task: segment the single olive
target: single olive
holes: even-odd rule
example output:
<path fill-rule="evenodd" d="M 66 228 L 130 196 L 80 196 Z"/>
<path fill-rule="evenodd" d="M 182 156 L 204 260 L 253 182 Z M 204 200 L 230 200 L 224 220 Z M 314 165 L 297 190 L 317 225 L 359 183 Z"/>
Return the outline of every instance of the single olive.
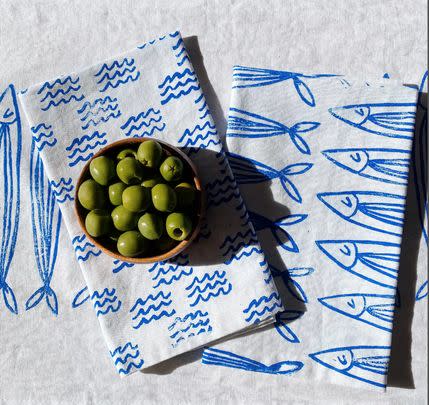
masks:
<path fill-rule="evenodd" d="M 106 204 L 106 196 L 103 187 L 98 184 L 95 180 L 90 179 L 83 182 L 80 186 L 78 192 L 78 199 L 81 205 L 88 210 L 92 210 L 98 208 L 104 208 Z"/>
<path fill-rule="evenodd" d="M 154 206 L 158 211 L 165 212 L 172 212 L 176 206 L 177 202 L 177 198 L 175 192 L 171 187 L 166 184 L 158 184 L 151 189 L 152 201 Z"/>
<path fill-rule="evenodd" d="M 146 213 L 141 216 L 138 222 L 138 228 L 141 234 L 147 239 L 152 240 L 156 240 L 160 238 L 163 232 L 164 225 L 161 217 L 153 213 Z"/>
<path fill-rule="evenodd" d="M 160 172 L 163 178 L 167 181 L 176 181 L 180 179 L 182 175 L 183 169 L 183 165 L 182 161 L 178 158 L 174 156 L 170 156 L 164 160 L 160 167 Z"/>
<path fill-rule="evenodd" d="M 118 182 L 109 186 L 108 190 L 109 198 L 111 204 L 117 206 L 122 204 L 122 195 L 123 191 L 127 188 L 126 184 L 122 182 Z"/>
<path fill-rule="evenodd" d="M 165 232 L 157 242 L 157 246 L 160 252 L 165 252 L 169 251 L 174 248 L 177 244 L 177 242 L 169 237 Z"/>
<path fill-rule="evenodd" d="M 131 157 L 126 157 L 118 162 L 116 169 L 117 174 L 120 180 L 127 184 L 134 184 L 141 183 L 143 176 L 143 168 L 140 162 L 135 159 Z"/>
<path fill-rule="evenodd" d="M 148 178 L 144 180 L 143 181 L 141 184 L 143 187 L 149 188 L 149 189 L 154 187 L 156 184 L 164 182 L 163 178 L 161 176 L 157 175 Z"/>
<path fill-rule="evenodd" d="M 115 207 L 111 213 L 111 215 L 115 228 L 121 231 L 127 231 L 136 228 L 138 218 L 136 214 L 126 209 L 123 205 L 118 205 L 120 206 Z"/>
<path fill-rule="evenodd" d="M 112 160 L 105 156 L 99 156 L 91 161 L 89 167 L 90 173 L 94 180 L 101 185 L 106 186 L 115 175 L 115 166 Z"/>
<path fill-rule="evenodd" d="M 143 254 L 147 250 L 148 244 L 147 240 L 139 232 L 134 230 L 130 230 L 121 234 L 117 242 L 117 248 L 120 254 L 127 257 L 134 257 Z"/>
<path fill-rule="evenodd" d="M 175 191 L 177 196 L 177 204 L 178 208 L 185 209 L 192 207 L 195 201 L 196 197 L 197 191 L 190 183 L 182 182 L 175 187 Z"/>
<path fill-rule="evenodd" d="M 153 140 L 147 140 L 149 141 L 142 142 L 139 146 L 137 153 L 137 159 L 141 162 L 143 166 L 150 168 L 157 168 L 159 165 L 162 157 L 163 151 L 162 146 L 157 142 Z"/>
<path fill-rule="evenodd" d="M 87 231 L 91 236 L 95 237 L 99 237 L 108 234 L 111 228 L 111 224 L 112 220 L 107 210 L 99 209 L 94 209 L 87 214 L 85 221 L 85 227 Z"/>
<path fill-rule="evenodd" d="M 136 157 L 136 153 L 134 150 L 130 149 L 125 149 L 118 153 L 119 154 L 115 157 L 119 160 L 121 160 L 127 157 L 137 158 Z"/>
<path fill-rule="evenodd" d="M 178 241 L 182 241 L 188 237 L 192 230 L 192 221 L 186 214 L 174 212 L 169 215 L 166 220 L 166 226 L 167 234 L 173 239 Z"/>
<path fill-rule="evenodd" d="M 139 185 L 128 186 L 123 192 L 122 197 L 122 203 L 125 208 L 132 212 L 141 212 L 145 210 L 149 207 L 151 201 L 150 190 L 146 188 Z"/>

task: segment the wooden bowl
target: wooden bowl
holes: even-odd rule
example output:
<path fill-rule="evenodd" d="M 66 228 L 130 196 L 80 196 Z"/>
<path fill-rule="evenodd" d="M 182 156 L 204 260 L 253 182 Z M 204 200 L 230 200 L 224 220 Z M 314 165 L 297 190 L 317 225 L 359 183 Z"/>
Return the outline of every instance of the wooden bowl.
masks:
<path fill-rule="evenodd" d="M 75 211 L 79 224 L 89 241 L 105 253 L 114 258 L 122 261 L 134 263 L 153 263 L 169 259 L 177 255 L 187 248 L 198 234 L 201 227 L 201 222 L 205 209 L 205 201 L 203 189 L 195 166 L 188 156 L 179 149 L 163 141 L 157 140 L 162 146 L 166 154 L 179 157 L 184 162 L 184 170 L 187 178 L 192 178 L 194 186 L 198 192 L 196 207 L 196 212 L 193 221 L 194 229 L 187 239 L 181 241 L 169 251 L 154 256 L 146 257 L 130 257 L 122 256 L 116 249 L 116 244 L 112 240 L 109 247 L 106 243 L 100 243 L 99 238 L 96 239 L 88 234 L 85 225 L 85 218 L 88 211 L 80 205 L 78 198 L 78 191 L 82 182 L 91 177 L 89 170 L 90 162 L 97 157 L 103 155 L 108 155 L 115 156 L 121 150 L 128 147 L 133 147 L 136 151 L 139 144 L 148 140 L 152 140 L 152 138 L 143 137 L 137 138 L 126 139 L 114 142 L 104 147 L 89 160 L 84 167 L 77 181 L 75 196 Z"/>

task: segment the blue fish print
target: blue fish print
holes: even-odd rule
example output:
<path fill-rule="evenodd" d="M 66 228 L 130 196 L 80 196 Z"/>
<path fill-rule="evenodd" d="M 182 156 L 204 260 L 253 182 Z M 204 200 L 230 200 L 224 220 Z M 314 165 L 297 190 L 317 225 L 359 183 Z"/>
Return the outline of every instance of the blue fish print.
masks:
<path fill-rule="evenodd" d="M 403 221 L 405 210 L 406 197 L 400 195 L 366 191 L 348 191 L 344 192 L 320 193 L 316 197 L 337 215 L 349 222 L 370 229 L 380 232 L 397 236 L 402 236 Z"/>
<path fill-rule="evenodd" d="M 177 64 L 179 67 L 183 65 L 186 61 L 190 62 L 189 58 L 186 51 L 183 39 L 179 37 L 175 45 L 171 46 L 174 52 L 177 59 Z"/>
<path fill-rule="evenodd" d="M 168 326 L 168 331 L 172 334 L 168 336 L 173 340 L 172 347 L 174 348 L 178 346 L 181 342 L 186 340 L 192 337 L 197 336 L 201 334 L 207 334 L 212 331 L 212 327 L 210 324 L 210 320 L 207 312 L 203 312 L 200 310 L 196 310 L 198 311 L 188 313 L 182 317 L 176 317 L 173 323 Z"/>
<path fill-rule="evenodd" d="M 77 102 L 83 100 L 84 96 L 81 91 L 81 86 L 79 83 L 79 77 L 65 76 L 67 77 L 61 77 L 52 82 L 45 82 L 36 93 L 41 97 L 40 101 L 42 110 L 46 111 L 53 107 L 57 107 L 63 104 L 65 105 L 71 102 Z"/>
<path fill-rule="evenodd" d="M 45 298 L 46 303 L 53 314 L 58 315 L 58 302 L 56 294 L 50 285 L 54 272 L 58 250 L 58 244 L 61 226 L 61 212 L 58 206 L 55 202 L 56 198 L 52 188 L 44 172 L 43 165 L 36 146 L 34 138 L 31 145 L 30 168 L 30 185 L 31 207 L 32 226 L 34 247 L 34 252 L 39 275 L 43 285 L 39 288 L 30 296 L 25 305 L 27 310 L 35 307 Z"/>
<path fill-rule="evenodd" d="M 395 295 L 367 294 L 342 294 L 318 298 L 320 303 L 330 309 L 341 314 L 391 333 L 392 329 L 395 309 Z"/>
<path fill-rule="evenodd" d="M 85 162 L 92 158 L 97 151 L 103 146 L 107 144 L 106 133 L 99 133 L 97 130 L 90 135 L 83 135 L 82 137 L 78 137 L 74 138 L 70 144 L 66 147 L 66 151 L 70 152 L 67 156 L 69 160 L 68 166 L 73 167 L 82 162 Z"/>
<path fill-rule="evenodd" d="M 159 109 L 150 108 L 146 111 L 142 111 L 136 116 L 130 116 L 127 120 L 121 127 L 127 137 L 132 137 L 136 138 L 141 137 L 149 137 L 153 136 L 157 132 L 163 132 L 166 126 L 166 125 L 162 120 L 163 118 Z"/>
<path fill-rule="evenodd" d="M 153 265 L 148 271 L 149 273 L 153 273 L 152 280 L 157 283 L 152 287 L 157 288 L 164 285 L 170 285 L 175 282 L 185 277 L 192 275 L 194 271 L 192 267 L 188 268 L 182 266 L 177 264 L 175 265 L 170 263 L 162 262 L 158 262 Z"/>
<path fill-rule="evenodd" d="M 113 351 L 110 351 L 110 354 L 118 371 L 119 374 L 129 375 L 133 371 L 141 369 L 144 364 L 144 360 L 140 357 L 140 353 L 139 348 L 137 344 L 133 345 L 131 342 L 127 342 L 125 345 L 116 347 Z"/>
<path fill-rule="evenodd" d="M 72 178 L 64 179 L 66 178 L 60 178 L 60 180 L 56 182 L 53 180 L 50 181 L 50 187 L 52 191 L 56 198 L 56 201 L 61 204 L 67 201 L 73 201 L 74 197 L 72 196 L 72 192 L 74 188 L 72 182 Z"/>
<path fill-rule="evenodd" d="M 300 340 L 297 335 L 296 335 L 288 324 L 288 323 L 293 321 L 299 318 L 303 315 L 304 311 L 292 310 L 286 310 L 276 315 L 276 321 L 274 325 L 276 330 L 280 335 L 282 337 L 287 341 L 291 343 L 300 343 Z"/>
<path fill-rule="evenodd" d="M 102 292 L 96 291 L 95 290 L 91 296 L 91 299 L 93 303 L 94 308 L 96 311 L 96 316 L 98 317 L 102 315 L 106 315 L 109 313 L 115 313 L 119 311 L 122 305 L 121 301 L 116 294 L 116 289 L 114 288 L 111 289 L 105 288 Z"/>
<path fill-rule="evenodd" d="M 72 308 L 78 308 L 90 299 L 90 295 L 88 291 L 88 287 L 86 285 L 85 287 L 78 291 L 78 292 L 73 299 L 72 304 Z"/>
<path fill-rule="evenodd" d="M 0 163 L 3 168 L 3 174 L 0 179 L 0 188 L 2 191 L 2 200 L 0 204 L 0 218 L 2 218 L 2 227 L 0 239 L 0 289 L 6 308 L 14 314 L 18 314 L 18 307 L 13 290 L 7 282 L 7 278 L 11 262 L 14 256 L 19 224 L 20 212 L 20 166 L 22 147 L 22 139 L 20 115 L 14 87 L 11 84 L 0 96 Z"/>
<path fill-rule="evenodd" d="M 97 82 L 100 86 L 99 92 L 106 92 L 109 88 L 114 89 L 124 84 L 137 81 L 140 77 L 140 73 L 135 65 L 135 60 L 132 58 L 125 58 L 121 60 L 115 60 L 110 64 L 104 63 L 94 76 Z"/>
<path fill-rule="evenodd" d="M 239 66 L 234 66 L 233 71 L 233 88 L 245 88 L 266 86 L 286 81 L 292 81 L 295 89 L 298 95 L 303 102 L 309 106 L 313 107 L 316 105 L 314 96 L 309 87 L 303 79 L 314 79 L 338 76 L 333 74 L 321 74 L 307 75 L 293 72 L 278 70 L 267 69 Z"/>
<path fill-rule="evenodd" d="M 95 247 L 92 243 L 88 241 L 85 235 L 76 235 L 72 240 L 72 242 L 78 261 L 86 262 L 91 256 L 97 257 L 101 254 L 101 250 Z"/>
<path fill-rule="evenodd" d="M 427 297 L 428 295 L 428 281 L 426 280 L 418 289 L 416 295 L 416 301 L 419 301 Z"/>
<path fill-rule="evenodd" d="M 198 148 L 205 149 L 212 145 L 218 149 L 221 143 L 217 135 L 216 127 L 208 120 L 202 125 L 197 124 L 194 128 L 190 129 L 186 129 L 182 136 L 179 138 L 178 142 L 181 147 L 192 148 Z"/>
<path fill-rule="evenodd" d="M 397 138 L 412 139 L 414 131 L 416 103 L 375 103 L 371 104 L 350 105 L 339 107 L 330 108 L 329 111 L 334 117 L 354 127 L 364 131 L 378 135 Z"/>
<path fill-rule="evenodd" d="M 341 347 L 322 351 L 315 353 L 309 355 L 313 360 L 325 367 L 347 376 L 372 385 L 384 388 L 386 384 L 386 380 L 390 355 L 390 347 L 384 346 L 354 346 L 352 347 Z"/>
<path fill-rule="evenodd" d="M 223 179 L 217 179 L 213 181 L 206 184 L 205 188 L 207 195 L 207 205 L 209 209 L 212 206 L 219 206 L 223 204 L 227 203 L 231 201 L 237 202 L 240 204 L 242 203 L 242 199 L 236 182 L 232 175 L 228 173 Z"/>
<path fill-rule="evenodd" d="M 253 184 L 267 181 L 275 179 L 279 179 L 283 188 L 290 198 L 299 203 L 302 203 L 302 198 L 297 188 L 289 178 L 289 177 L 302 174 L 308 171 L 313 165 L 310 163 L 300 163 L 288 165 L 281 170 L 277 170 L 267 165 L 252 159 L 232 153 L 227 153 L 230 165 L 238 184 Z"/>
<path fill-rule="evenodd" d="M 31 130 L 33 134 L 33 138 L 39 151 L 42 151 L 46 147 L 50 147 L 54 146 L 57 142 L 57 140 L 54 136 L 53 130 L 51 125 L 48 125 L 44 123 L 32 127 Z"/>
<path fill-rule="evenodd" d="M 176 312 L 174 308 L 170 310 L 168 308 L 172 306 L 171 293 L 165 294 L 161 291 L 155 295 L 150 294 L 144 299 L 138 298 L 130 309 L 130 313 L 133 314 L 132 319 L 135 323 L 131 326 L 135 329 L 138 329 L 142 326 L 158 320 L 164 317 L 172 317 Z"/>
<path fill-rule="evenodd" d="M 203 94 L 201 93 L 195 100 L 194 102 L 197 106 L 198 104 L 198 110 L 201 115 L 199 117 L 200 119 L 204 119 L 211 115 L 206 101 Z"/>
<path fill-rule="evenodd" d="M 271 374 L 284 375 L 289 375 L 297 372 L 303 368 L 304 364 L 299 361 L 284 361 L 269 365 L 266 365 L 246 357 L 240 356 L 231 352 L 229 352 L 213 348 L 205 348 L 202 358 L 202 363 L 208 365 L 214 365 L 228 367 L 247 371 Z"/>
<path fill-rule="evenodd" d="M 332 162 L 343 169 L 360 176 L 387 183 L 407 185 L 411 156 L 410 152 L 406 150 L 381 148 L 354 148 L 352 149 L 335 149 L 323 151 L 324 156 Z"/>
<path fill-rule="evenodd" d="M 345 270 L 370 282 L 391 289 L 396 289 L 397 283 L 397 277 L 400 255 L 400 245 L 395 243 L 366 241 L 340 240 L 325 240 L 321 241 L 316 241 L 317 246 L 333 261 L 339 266 Z"/>
<path fill-rule="evenodd" d="M 194 72 L 189 69 L 191 68 L 186 68 L 182 71 L 175 72 L 171 75 L 167 75 L 163 81 L 158 87 L 160 91 L 161 105 L 167 104 L 173 100 L 173 101 L 190 94 L 191 92 L 200 90 L 200 86 L 198 82 L 197 78 Z"/>
<path fill-rule="evenodd" d="M 86 130 L 91 127 L 95 127 L 102 123 L 106 123 L 108 121 L 112 118 L 117 118 L 122 115 L 116 98 L 112 98 L 109 96 L 102 98 L 96 98 L 93 102 L 85 101 L 83 105 L 76 111 L 80 116 L 80 120 L 82 123 L 82 129 Z"/>
<path fill-rule="evenodd" d="M 247 306 L 243 311 L 243 313 L 245 316 L 245 321 L 253 324 L 257 324 L 278 312 L 278 309 L 284 309 L 279 295 L 275 291 L 269 296 L 262 296 L 257 299 L 253 299 Z"/>
<path fill-rule="evenodd" d="M 193 302 L 189 305 L 193 307 L 197 305 L 201 302 L 207 302 L 213 298 L 219 297 L 221 295 L 228 295 L 232 290 L 232 285 L 226 277 L 226 272 L 224 271 L 220 272 L 216 270 L 213 274 L 206 273 L 200 279 L 197 275 L 192 281 L 191 284 L 186 287 L 186 291 L 188 292 L 188 298 Z"/>
<path fill-rule="evenodd" d="M 288 136 L 296 148 L 302 153 L 307 155 L 311 155 L 310 147 L 301 135 L 312 131 L 320 126 L 320 122 L 311 122 L 305 121 L 297 123 L 290 127 L 276 121 L 257 114 L 235 108 L 230 108 L 229 113 L 228 122 L 227 137 L 252 138 L 250 139 L 262 138 L 266 138 L 278 136 Z"/>
<path fill-rule="evenodd" d="M 113 262 L 114 267 L 113 267 L 112 271 L 113 273 L 117 273 L 124 269 L 125 268 L 129 268 L 134 267 L 134 264 L 132 263 L 121 261 L 117 259 L 116 258 Z"/>

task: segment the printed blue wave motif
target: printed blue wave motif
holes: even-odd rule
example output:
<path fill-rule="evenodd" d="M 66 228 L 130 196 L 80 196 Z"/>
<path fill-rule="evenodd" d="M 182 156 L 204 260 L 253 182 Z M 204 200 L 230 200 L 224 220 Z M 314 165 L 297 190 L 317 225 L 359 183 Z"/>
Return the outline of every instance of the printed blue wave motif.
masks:
<path fill-rule="evenodd" d="M 171 293 L 165 294 L 161 291 L 155 295 L 150 294 L 145 299 L 139 298 L 136 300 L 129 312 L 133 315 L 131 320 L 136 322 L 131 326 L 135 329 L 138 329 L 142 326 L 158 320 L 164 317 L 172 317 L 176 312 L 174 308 L 169 310 L 168 308 L 172 306 Z"/>
<path fill-rule="evenodd" d="M 303 311 L 295 310 L 286 310 L 282 312 L 277 314 L 276 315 L 276 321 L 274 324 L 276 330 L 282 338 L 291 343 L 300 343 L 300 339 L 298 337 L 292 329 L 288 324 L 289 323 L 301 317 L 304 313 Z"/>
<path fill-rule="evenodd" d="M 201 240 L 205 240 L 209 239 L 212 233 L 209 227 L 207 222 L 205 222 L 205 217 L 202 221 L 202 224 L 200 230 L 193 243 L 197 243 L 201 241 Z"/>
<path fill-rule="evenodd" d="M 309 106 L 313 107 L 316 105 L 313 93 L 303 79 L 314 79 L 338 76 L 331 74 L 321 74 L 307 75 L 293 72 L 258 68 L 239 66 L 234 66 L 233 71 L 233 88 L 243 88 L 260 87 L 270 85 L 289 80 L 293 82 L 295 90 L 302 101 Z"/>
<path fill-rule="evenodd" d="M 170 259 L 166 262 L 160 262 L 160 264 L 171 263 L 169 264 L 174 264 L 182 266 L 184 266 L 188 265 L 190 261 L 189 256 L 187 253 L 184 253 L 182 252 Z"/>
<path fill-rule="evenodd" d="M 51 125 L 47 125 L 44 123 L 32 127 L 31 130 L 33 134 L 33 138 L 39 151 L 42 151 L 46 147 L 50 147 L 54 146 L 57 142 L 57 140 L 54 136 L 53 130 Z"/>
<path fill-rule="evenodd" d="M 84 234 L 76 236 L 72 239 L 72 242 L 78 261 L 83 262 L 87 261 L 91 256 L 97 257 L 101 254 L 101 250 L 97 248 L 90 242 L 89 242 Z"/>
<path fill-rule="evenodd" d="M 189 69 L 191 68 L 186 68 L 182 71 L 177 71 L 172 74 L 165 77 L 163 81 L 158 87 L 160 91 L 161 101 L 162 105 L 168 104 L 170 101 L 175 100 L 188 95 L 194 91 L 200 90 L 197 78 L 194 72 Z"/>
<path fill-rule="evenodd" d="M 39 304 L 44 299 L 49 309 L 56 315 L 58 314 L 58 300 L 56 294 L 50 285 L 53 276 L 56 263 L 61 225 L 61 212 L 57 204 L 55 203 L 56 197 L 52 187 L 44 172 L 43 164 L 40 157 L 34 138 L 31 145 L 30 166 L 30 186 L 31 208 L 32 228 L 35 257 L 39 275 L 42 283 L 42 287 L 38 288 L 28 299 L 25 305 L 26 310 L 33 308 Z"/>
<path fill-rule="evenodd" d="M 279 295 L 275 291 L 269 296 L 262 296 L 257 299 L 253 299 L 247 306 L 243 311 L 243 313 L 245 316 L 245 321 L 249 323 L 255 324 L 259 323 L 263 320 L 273 315 L 274 312 L 278 312 L 277 309 L 282 309 L 282 303 Z"/>
<path fill-rule="evenodd" d="M 50 187 L 52 191 L 55 196 L 58 203 L 63 203 L 67 201 L 73 201 L 74 199 L 72 192 L 74 188 L 72 182 L 72 178 L 65 179 L 67 178 L 62 177 L 59 181 L 55 182 L 54 180 L 50 181 Z"/>
<path fill-rule="evenodd" d="M 119 311 L 122 305 L 121 301 L 116 294 L 116 288 L 109 289 L 104 287 L 104 290 L 100 292 L 95 290 L 91 296 L 91 299 L 93 303 L 94 308 L 96 311 L 96 316 L 98 317 L 102 315 L 106 315 L 109 313 L 115 313 Z"/>
<path fill-rule="evenodd" d="M 210 145 L 214 146 L 216 150 L 219 150 L 221 142 L 217 134 L 216 128 L 208 119 L 204 124 L 200 125 L 198 124 L 191 129 L 186 129 L 183 134 L 179 139 L 178 142 L 181 147 L 195 148 L 204 149 L 208 148 Z"/>
<path fill-rule="evenodd" d="M 163 132 L 166 126 L 166 125 L 162 120 L 163 118 L 159 109 L 150 108 L 146 111 L 141 112 L 136 116 L 130 116 L 127 120 L 121 127 L 127 137 L 132 137 L 136 138 L 141 137 L 148 137 L 153 136 L 157 132 Z"/>
<path fill-rule="evenodd" d="M 330 108 L 329 111 L 334 117 L 354 127 L 373 134 L 396 138 L 413 139 L 416 111 L 416 103 L 375 103 L 373 104 L 368 104 L 350 105 L 339 107 Z"/>
<path fill-rule="evenodd" d="M 356 293 L 358 294 L 342 294 L 318 298 L 320 303 L 330 309 L 341 314 L 391 333 L 393 323 L 395 308 L 395 295 L 367 294 Z"/>
<path fill-rule="evenodd" d="M 194 271 L 192 267 L 188 268 L 182 266 L 178 264 L 175 265 L 171 263 L 165 262 L 158 262 L 153 265 L 148 271 L 153 274 L 151 279 L 157 283 L 152 288 L 157 288 L 164 285 L 171 285 L 175 282 L 185 277 L 192 275 Z"/>
<path fill-rule="evenodd" d="M 226 272 L 216 270 L 213 274 L 205 273 L 201 278 L 197 276 L 192 280 L 191 284 L 185 288 L 188 293 L 187 297 L 193 302 L 189 305 L 192 307 L 197 306 L 201 302 L 207 302 L 214 298 L 218 297 L 221 295 L 227 296 L 232 290 L 232 285 L 226 277 Z"/>
<path fill-rule="evenodd" d="M 258 240 L 254 231 L 250 227 L 244 233 L 240 231 L 232 236 L 228 235 L 224 240 L 219 248 L 221 251 L 224 258 L 224 263 L 228 265 L 232 263 L 235 260 L 239 260 L 243 258 L 248 257 L 254 253 L 262 253 L 262 249 L 259 249 Z"/>
<path fill-rule="evenodd" d="M 90 295 L 88 291 L 88 287 L 86 285 L 85 287 L 78 291 L 74 298 L 73 299 L 72 304 L 72 308 L 78 308 L 90 299 Z"/>
<path fill-rule="evenodd" d="M 300 163 L 288 165 L 281 170 L 277 170 L 267 165 L 252 159 L 229 152 L 227 154 L 232 171 L 238 184 L 252 184 L 259 183 L 276 179 L 279 179 L 283 188 L 290 198 L 299 203 L 302 203 L 302 198 L 297 188 L 289 177 L 302 174 L 308 171 L 313 165 L 310 163 Z"/>
<path fill-rule="evenodd" d="M 233 201 L 238 202 L 238 204 L 242 204 L 242 200 L 236 181 L 229 172 L 221 179 L 215 179 L 214 181 L 210 182 L 205 185 L 205 189 L 207 196 L 207 207 L 215 206 L 219 206 L 228 202 Z"/>
<path fill-rule="evenodd" d="M 426 280 L 418 289 L 416 295 L 416 301 L 419 301 L 427 297 L 428 295 L 428 280 Z"/>
<path fill-rule="evenodd" d="M 327 368 L 342 374 L 347 377 L 353 378 L 366 383 L 384 388 L 386 385 L 386 379 L 390 355 L 390 347 L 384 346 L 354 346 L 350 347 L 341 347 L 322 351 L 315 353 L 309 354 L 309 357 L 318 363 Z"/>
<path fill-rule="evenodd" d="M 46 111 L 53 107 L 57 107 L 62 104 L 65 105 L 71 102 L 77 102 L 84 99 L 81 89 L 80 80 L 78 76 L 67 76 L 65 77 L 61 77 L 51 82 L 45 82 L 36 93 L 41 96 L 40 97 L 41 110 Z"/>
<path fill-rule="evenodd" d="M 117 259 L 116 258 L 113 262 L 114 267 L 113 267 L 112 271 L 113 273 L 117 273 L 124 269 L 125 268 L 130 268 L 134 266 L 134 264 L 132 263 L 121 261 Z"/>
<path fill-rule="evenodd" d="M 310 155 L 311 153 L 309 146 L 301 135 L 315 130 L 320 126 L 320 122 L 315 122 L 305 121 L 297 123 L 290 127 L 279 122 L 262 116 L 257 114 L 231 107 L 229 111 L 227 137 L 251 138 L 251 139 L 275 137 L 276 136 L 288 136 L 296 148 L 303 154 Z"/>
<path fill-rule="evenodd" d="M 140 353 L 139 349 L 138 344 L 133 345 L 131 342 L 127 342 L 125 345 L 116 347 L 113 351 L 110 351 L 110 354 L 118 371 L 119 374 L 127 375 L 136 370 L 141 369 L 144 364 L 144 360 L 140 357 Z"/>
<path fill-rule="evenodd" d="M 66 147 L 66 151 L 69 152 L 68 157 L 69 161 L 68 166 L 73 167 L 81 162 L 85 162 L 92 158 L 97 151 L 103 146 L 107 144 L 106 133 L 99 133 L 97 130 L 90 135 L 83 135 L 82 137 L 78 137 L 74 138 L 70 144 Z"/>
<path fill-rule="evenodd" d="M 201 115 L 198 117 L 201 119 L 205 119 L 209 116 L 211 116 L 207 103 L 204 97 L 203 93 L 202 93 L 195 99 L 194 103 L 198 106 L 198 110 Z"/>
<path fill-rule="evenodd" d="M 140 73 L 135 65 L 135 60 L 132 58 L 125 58 L 120 60 L 116 60 L 109 64 L 104 63 L 94 76 L 100 86 L 99 92 L 104 92 L 110 89 L 114 89 L 124 84 L 137 81 L 140 77 Z"/>
<path fill-rule="evenodd" d="M 317 246 L 333 261 L 339 266 L 345 270 L 366 280 L 377 285 L 392 289 L 396 289 L 398 268 L 400 255 L 400 245 L 395 243 L 385 242 L 342 240 L 324 240 L 320 241 L 316 241 Z"/>
<path fill-rule="evenodd" d="M 186 51 L 183 39 L 179 37 L 175 45 L 172 46 L 173 52 L 174 52 L 177 59 L 177 64 L 180 68 L 186 61 L 190 62 L 189 58 Z"/>
<path fill-rule="evenodd" d="M 210 321 L 208 312 L 203 312 L 200 310 L 196 310 L 198 311 L 188 313 L 182 317 L 176 317 L 173 323 L 168 326 L 168 330 L 171 334 L 168 336 L 173 340 L 172 347 L 174 348 L 178 346 L 181 342 L 185 341 L 190 338 L 203 334 L 209 334 L 212 330 L 212 326 L 210 325 Z"/>
<path fill-rule="evenodd" d="M 137 47 L 139 49 L 144 49 L 149 46 L 154 44 L 160 41 L 163 41 L 166 37 L 167 39 L 167 35 L 163 35 L 165 36 L 162 36 L 157 39 L 152 40 Z M 173 38 L 175 38 L 179 36 L 179 32 L 177 30 L 176 32 L 168 34 L 168 37 Z"/>
<path fill-rule="evenodd" d="M 80 116 L 80 120 L 82 123 L 82 129 L 86 130 L 91 127 L 95 127 L 102 123 L 106 123 L 108 121 L 112 118 L 117 118 L 122 115 L 116 98 L 112 98 L 109 96 L 102 98 L 96 98 L 93 102 L 85 101 L 81 107 L 76 111 Z"/>
<path fill-rule="evenodd" d="M 399 149 L 377 148 L 354 148 L 350 149 L 336 149 L 326 150 L 322 152 L 325 157 L 341 168 L 358 175 L 375 180 L 381 181 L 387 183 L 407 185 L 409 172 L 411 155 L 409 151 Z"/>
<path fill-rule="evenodd" d="M 14 256 L 20 217 L 20 168 L 22 145 L 21 120 L 14 86 L 12 84 L 0 94 L 0 163 L 3 168 L 3 173 L 0 179 L 0 190 L 2 190 L 2 196 L 0 204 L 0 217 L 2 220 L 0 241 L 0 289 L 6 308 L 14 314 L 18 314 L 18 307 L 14 292 L 7 280 L 11 262 Z"/>
<path fill-rule="evenodd" d="M 402 236 L 403 221 L 406 201 L 404 196 L 380 192 L 362 191 L 348 191 L 344 192 L 320 193 L 316 197 L 337 215 L 349 222 L 366 228 L 380 232 L 397 236 Z"/>
<path fill-rule="evenodd" d="M 202 363 L 208 365 L 214 365 L 227 367 L 249 371 L 271 374 L 286 375 L 290 375 L 297 372 L 303 368 L 304 364 L 299 361 L 284 361 L 269 365 L 266 365 L 246 357 L 240 356 L 231 352 L 221 350 L 209 347 L 211 348 L 205 348 L 202 358 Z"/>

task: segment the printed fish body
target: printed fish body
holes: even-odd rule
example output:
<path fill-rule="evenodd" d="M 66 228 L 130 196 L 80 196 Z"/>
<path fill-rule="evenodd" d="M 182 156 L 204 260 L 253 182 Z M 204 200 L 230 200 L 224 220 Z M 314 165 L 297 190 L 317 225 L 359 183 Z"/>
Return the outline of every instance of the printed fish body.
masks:
<path fill-rule="evenodd" d="M 337 192 L 319 193 L 317 198 L 336 214 L 347 221 L 360 226 L 380 232 L 398 236 L 402 235 L 403 220 L 405 211 L 405 197 L 399 195 L 376 192 L 346 191 L 348 192 Z"/>

